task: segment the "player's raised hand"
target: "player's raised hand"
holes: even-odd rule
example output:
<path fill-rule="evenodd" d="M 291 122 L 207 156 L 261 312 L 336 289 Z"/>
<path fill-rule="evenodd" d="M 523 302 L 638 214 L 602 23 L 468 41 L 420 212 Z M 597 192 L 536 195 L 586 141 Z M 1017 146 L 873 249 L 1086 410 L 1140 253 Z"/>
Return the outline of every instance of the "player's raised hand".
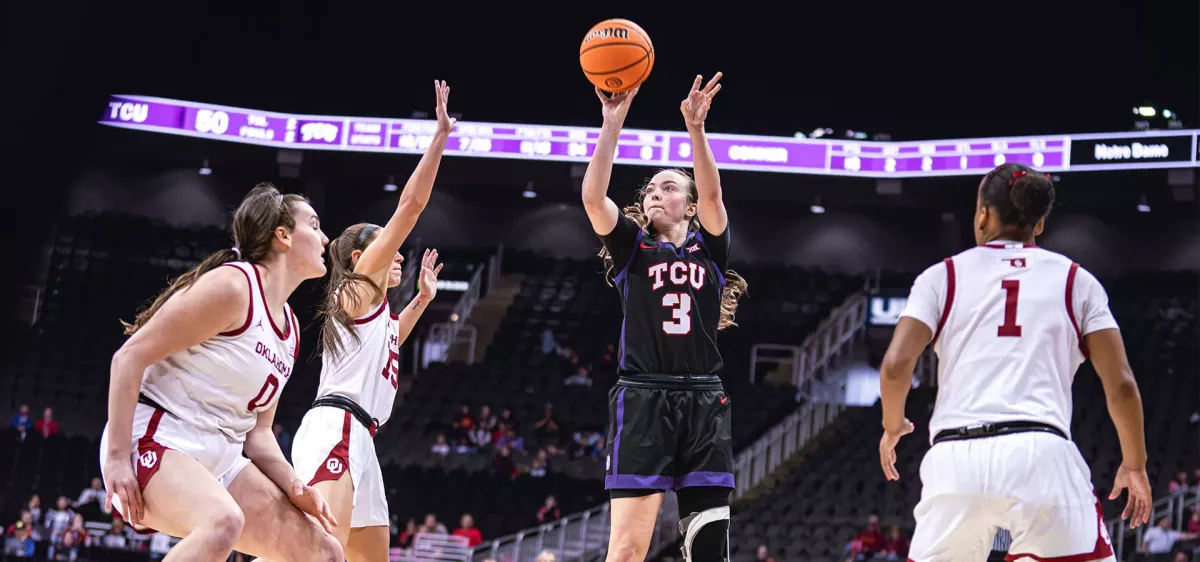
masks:
<path fill-rule="evenodd" d="M 437 277 L 441 270 L 444 264 L 438 264 L 438 250 L 425 249 L 422 260 L 419 281 L 419 290 L 418 297 L 428 302 L 432 301 L 436 297 L 437 289 Z"/>
<path fill-rule="evenodd" d="M 288 492 L 289 500 L 299 509 L 316 520 L 328 533 L 333 534 L 338 524 L 329 506 L 320 493 L 316 488 L 304 484 L 300 479 L 293 481 Z"/>
<path fill-rule="evenodd" d="M 636 95 L 639 90 L 638 86 L 626 92 L 616 93 L 611 96 L 607 95 L 596 86 L 595 91 L 597 96 L 602 103 L 602 114 L 604 121 L 622 125 L 627 114 L 632 100 Z"/>
<path fill-rule="evenodd" d="M 891 481 L 899 480 L 899 474 L 895 466 L 896 459 L 895 448 L 901 438 L 913 432 L 915 425 L 910 421 L 905 419 L 905 428 L 897 433 L 886 431 L 884 432 L 879 445 L 879 450 L 881 466 L 886 480 Z"/>
<path fill-rule="evenodd" d="M 449 92 L 449 88 L 444 80 L 440 81 L 434 80 L 436 99 L 436 116 L 438 124 L 438 132 L 449 134 L 451 132 L 457 120 L 448 116 L 447 109 Z"/>
<path fill-rule="evenodd" d="M 1121 466 L 1117 472 L 1112 490 L 1109 495 L 1109 500 L 1119 498 L 1123 490 L 1128 490 L 1129 494 L 1126 506 L 1122 513 L 1122 519 L 1129 521 L 1130 528 L 1135 528 L 1142 524 L 1148 524 L 1152 509 L 1152 500 L 1151 489 L 1145 469 L 1137 470 L 1131 469 Z"/>
<path fill-rule="evenodd" d="M 680 108 L 688 130 L 702 129 L 713 100 L 721 88 L 719 81 L 724 74 L 718 71 L 701 90 L 700 86 L 702 81 L 702 75 L 697 75 L 687 97 L 681 103 Z"/>

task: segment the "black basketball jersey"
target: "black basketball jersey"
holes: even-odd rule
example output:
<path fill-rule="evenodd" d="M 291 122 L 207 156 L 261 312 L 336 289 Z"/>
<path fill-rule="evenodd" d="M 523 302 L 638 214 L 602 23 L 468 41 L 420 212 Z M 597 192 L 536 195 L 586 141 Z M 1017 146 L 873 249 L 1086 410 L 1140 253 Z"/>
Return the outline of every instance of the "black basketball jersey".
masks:
<path fill-rule="evenodd" d="M 616 272 L 614 284 L 620 295 L 624 314 L 619 343 L 619 374 L 629 376 L 640 374 L 699 375 L 718 374 L 723 364 L 717 343 L 721 296 L 725 283 L 724 272 L 729 254 L 729 227 L 719 236 L 699 231 L 691 233 L 680 248 L 647 235 L 625 216 L 621 215 L 614 230 L 601 238 L 612 257 Z"/>

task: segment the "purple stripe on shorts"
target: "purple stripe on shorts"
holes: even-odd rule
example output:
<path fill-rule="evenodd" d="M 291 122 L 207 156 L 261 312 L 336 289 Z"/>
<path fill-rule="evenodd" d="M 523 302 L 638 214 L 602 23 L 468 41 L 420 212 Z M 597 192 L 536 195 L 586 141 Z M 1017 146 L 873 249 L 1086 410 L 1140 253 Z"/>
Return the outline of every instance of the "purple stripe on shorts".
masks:
<path fill-rule="evenodd" d="M 674 479 L 674 488 L 677 489 L 685 487 L 704 486 L 710 486 L 735 488 L 734 474 L 725 472 L 690 472 L 682 475 Z"/>
<path fill-rule="evenodd" d="M 616 411 L 616 429 L 612 444 L 612 454 L 611 463 L 612 473 L 614 476 L 618 474 L 618 464 L 620 440 L 623 429 L 624 405 L 624 398 L 626 387 L 622 386 L 618 392 Z"/>
<path fill-rule="evenodd" d="M 672 489 L 673 478 L 668 476 L 618 475 L 614 474 L 605 476 L 605 489 L 656 489 L 667 490 Z"/>

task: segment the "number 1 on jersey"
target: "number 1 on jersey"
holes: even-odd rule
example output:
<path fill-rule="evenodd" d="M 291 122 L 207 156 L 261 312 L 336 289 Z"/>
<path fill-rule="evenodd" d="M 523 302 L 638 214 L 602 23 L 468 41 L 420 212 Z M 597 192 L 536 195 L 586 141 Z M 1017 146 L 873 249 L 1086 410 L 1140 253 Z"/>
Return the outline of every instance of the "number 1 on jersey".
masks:
<path fill-rule="evenodd" d="M 691 298 L 689 294 L 685 293 L 667 293 L 663 295 L 662 303 L 664 307 L 672 308 L 672 321 L 663 321 L 662 328 L 665 333 L 672 335 L 683 335 L 689 333 L 691 329 L 691 320 L 690 316 L 691 304 Z"/>
<path fill-rule="evenodd" d="M 1017 309 L 1020 285 L 1020 280 L 1004 280 L 1001 284 L 1003 289 L 1006 293 L 1004 315 L 1004 323 L 998 327 L 997 333 L 998 337 L 1020 337 L 1022 334 L 1021 326 L 1017 325 Z"/>

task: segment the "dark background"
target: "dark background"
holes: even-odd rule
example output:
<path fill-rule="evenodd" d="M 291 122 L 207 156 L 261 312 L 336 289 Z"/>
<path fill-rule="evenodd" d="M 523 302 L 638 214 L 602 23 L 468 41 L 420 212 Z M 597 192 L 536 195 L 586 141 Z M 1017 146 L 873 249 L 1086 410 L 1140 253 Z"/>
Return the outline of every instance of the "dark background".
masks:
<path fill-rule="evenodd" d="M 67 185 L 96 160 L 120 153 L 137 165 L 136 156 L 154 148 L 186 161 L 199 147 L 157 135 L 120 136 L 94 125 L 110 93 L 131 93 L 290 112 L 401 117 L 432 108 L 431 80 L 446 79 L 452 87 L 451 109 L 469 120 L 598 126 L 598 106 L 576 60 L 578 42 L 593 22 L 621 16 L 642 24 L 656 44 L 657 62 L 625 125 L 631 128 L 681 129 L 677 107 L 694 75 L 725 71 L 725 86 L 708 121 L 712 131 L 783 135 L 825 126 L 891 133 L 893 140 L 1129 130 L 1131 106 L 1147 101 L 1176 110 L 1189 128 L 1200 125 L 1200 3 L 1182 1 L 809 3 L 496 3 L 406 2 L 354 4 L 341 2 L 260 2 L 126 3 L 69 0 L 5 3 L 3 178 L 5 247 L 19 275 L 0 276 L 15 283 L 46 235 L 47 217 L 61 212 Z M 842 194 L 846 208 L 875 201 L 871 182 L 774 174 L 733 174 L 730 183 L 750 184 L 743 197 L 808 203 L 814 193 Z M 470 201 L 517 194 L 531 175 L 565 175 L 569 165 L 471 161 L 470 172 L 453 172 L 465 159 L 454 159 L 444 176 L 447 185 L 498 184 L 457 194 Z M 326 180 L 344 179 L 347 189 L 380 185 L 387 169 L 406 177 L 414 157 L 316 155 L 311 158 Z M 1083 208 L 1085 200 L 1104 200 L 1126 209 L 1137 199 L 1129 178 L 1163 184 L 1159 175 L 1074 174 L 1062 182 L 1061 197 Z M 926 217 L 943 186 L 971 184 L 958 178 L 923 182 L 912 191 L 932 191 L 924 201 L 888 201 L 897 216 Z M 249 177 L 257 174 L 254 161 L 272 162 L 272 152 L 209 146 L 203 150 L 230 151 Z M 634 181 L 647 170 L 619 168 L 618 180 Z M 971 201 L 954 203 L 969 212 Z"/>

